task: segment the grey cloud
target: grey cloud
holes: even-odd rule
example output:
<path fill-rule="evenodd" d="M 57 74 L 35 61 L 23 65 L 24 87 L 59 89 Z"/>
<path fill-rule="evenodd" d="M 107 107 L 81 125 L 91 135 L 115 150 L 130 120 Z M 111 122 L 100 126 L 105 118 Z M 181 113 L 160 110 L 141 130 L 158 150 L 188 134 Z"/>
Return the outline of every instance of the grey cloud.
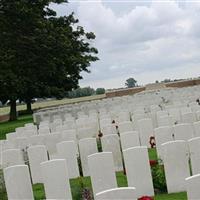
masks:
<path fill-rule="evenodd" d="M 166 78 L 181 78 L 191 76 L 199 76 L 200 72 L 200 38 L 199 40 L 200 32 L 199 24 L 200 18 L 200 3 L 192 3 L 187 1 L 179 3 L 172 1 L 163 3 L 152 1 L 144 3 L 125 3 L 113 2 L 99 1 L 95 3 L 87 2 L 75 2 L 70 4 L 66 7 L 56 8 L 60 14 L 74 10 L 76 15 L 80 19 L 80 24 L 88 31 L 94 31 L 97 37 L 93 45 L 98 48 L 100 60 L 92 65 L 90 74 L 83 73 L 84 79 L 79 83 L 83 86 L 90 85 L 93 87 L 119 87 L 124 85 L 125 79 L 131 76 L 136 77 L 140 83 L 145 83 Z"/>

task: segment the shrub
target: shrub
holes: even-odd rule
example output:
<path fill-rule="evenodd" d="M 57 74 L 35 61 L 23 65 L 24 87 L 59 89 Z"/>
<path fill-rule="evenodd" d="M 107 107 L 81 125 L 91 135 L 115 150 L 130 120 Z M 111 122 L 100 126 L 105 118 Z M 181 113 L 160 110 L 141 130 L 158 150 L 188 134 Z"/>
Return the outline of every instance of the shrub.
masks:
<path fill-rule="evenodd" d="M 75 90 L 68 92 L 67 96 L 70 98 L 75 98 L 87 96 L 91 96 L 91 95 L 95 94 L 95 90 L 93 88 L 89 87 L 86 87 L 82 88 L 78 88 Z"/>
<path fill-rule="evenodd" d="M 105 89 L 103 88 L 97 88 L 96 90 L 96 94 L 104 94 L 105 93 Z"/>
<path fill-rule="evenodd" d="M 156 164 L 158 165 L 155 165 L 151 167 L 153 182 L 154 187 L 157 192 L 166 192 L 167 190 L 165 175 L 164 170 L 164 166 L 162 165 Z"/>

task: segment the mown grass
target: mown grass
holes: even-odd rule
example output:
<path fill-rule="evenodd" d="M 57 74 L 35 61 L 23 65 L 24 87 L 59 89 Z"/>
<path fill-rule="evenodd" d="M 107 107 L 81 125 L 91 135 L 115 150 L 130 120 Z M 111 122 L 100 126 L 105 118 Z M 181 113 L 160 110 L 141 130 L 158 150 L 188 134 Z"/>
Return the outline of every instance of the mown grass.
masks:
<path fill-rule="evenodd" d="M 24 126 L 24 124 L 33 122 L 33 118 L 32 115 L 24 115 L 19 117 L 18 118 L 18 119 L 14 121 L 4 122 L 0 122 L 0 140 L 4 139 L 6 138 L 6 134 L 12 132 L 16 131 L 15 130 L 15 128 Z"/>
<path fill-rule="evenodd" d="M 157 160 L 158 158 L 156 150 L 156 148 L 150 148 L 152 149 L 148 149 L 149 157 L 150 160 Z"/>

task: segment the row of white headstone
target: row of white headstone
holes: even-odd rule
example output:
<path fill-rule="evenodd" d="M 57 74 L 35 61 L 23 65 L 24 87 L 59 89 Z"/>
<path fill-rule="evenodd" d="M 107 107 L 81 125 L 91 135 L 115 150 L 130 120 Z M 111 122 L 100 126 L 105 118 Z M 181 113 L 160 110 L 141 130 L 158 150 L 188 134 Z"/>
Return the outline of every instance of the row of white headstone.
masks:
<path fill-rule="evenodd" d="M 200 137 L 200 121 L 196 122 L 193 124 L 179 124 L 172 126 L 158 127 L 160 128 L 153 129 L 152 123 L 151 119 L 143 119 L 139 121 L 139 131 L 134 130 L 131 122 L 127 122 L 119 123 L 117 132 L 115 125 L 111 124 L 105 125 L 102 130 L 103 136 L 106 136 L 112 134 L 117 134 L 118 131 L 121 136 L 128 133 L 132 136 L 132 143 L 134 140 L 136 144 L 140 143 L 145 146 L 150 146 L 149 141 L 150 137 L 155 135 L 156 139 L 158 154 L 160 154 L 159 149 L 161 144 L 168 141 L 175 140 L 188 140 L 194 137 Z M 79 138 L 77 135 L 77 131 L 74 129 L 68 130 L 64 130 L 59 132 L 55 132 L 50 134 L 45 134 L 35 135 L 30 136 L 28 133 L 26 137 L 18 136 L 18 127 L 16 134 L 10 133 L 6 135 L 7 139 L 3 149 L 4 150 L 11 148 L 24 148 L 28 146 L 37 145 L 46 145 L 49 153 L 54 155 L 56 152 L 55 148 L 57 143 L 64 141 L 68 141 L 72 140 L 76 142 L 82 138 L 95 137 L 95 131 L 88 131 L 91 129 L 87 128 L 81 129 L 83 131 L 79 133 Z"/>
<path fill-rule="evenodd" d="M 150 168 L 148 164 L 148 156 L 146 147 L 137 147 L 133 148 L 130 148 L 124 151 L 124 157 L 128 182 L 128 188 L 117 188 L 117 182 L 115 174 L 114 163 L 111 152 L 96 153 L 88 156 L 88 161 L 93 190 L 95 199 L 136 199 L 144 195 L 148 195 L 153 196 L 154 194 Z M 72 199 L 71 191 L 67 169 L 66 161 L 63 159 L 56 159 L 54 160 L 47 161 L 40 163 L 40 168 L 42 177 L 42 181 L 44 185 L 46 199 Z M 9 199 L 34 199 L 28 166 L 24 165 L 16 165 L 4 169 L 4 175 L 8 198 Z M 184 186 L 180 185 L 181 189 L 186 189 L 188 196 L 188 200 L 198 199 L 200 195 L 199 187 L 200 185 L 200 173 L 191 177 L 183 178 L 182 178 L 181 185 L 184 181 Z M 171 182 L 176 187 L 177 182 Z M 183 177 L 186 176 L 182 172 Z"/>
<path fill-rule="evenodd" d="M 25 147 L 36 145 L 45 145 L 48 151 L 49 155 L 51 159 L 57 157 L 57 153 L 59 156 L 58 148 L 56 148 L 56 144 L 65 141 L 74 141 L 75 143 L 76 154 L 79 154 L 78 149 L 75 133 L 66 132 L 65 134 L 51 134 L 43 136 L 33 136 L 29 138 L 31 142 L 29 146 L 22 138 L 18 138 L 17 141 L 20 145 L 14 147 L 21 149 L 27 149 Z M 170 141 L 183 139 L 187 141 L 189 139 L 193 142 L 192 126 L 189 124 L 181 124 L 175 126 L 173 130 L 172 127 L 162 127 L 155 129 L 155 133 L 157 148 L 158 155 L 162 160 L 162 155 L 161 144 L 165 143 Z M 109 151 L 113 152 L 115 163 L 116 168 L 121 169 L 122 165 L 121 159 L 119 138 L 117 134 L 110 134 L 108 135 L 104 135 L 101 140 L 103 149 L 103 151 Z M 127 132 L 121 132 L 120 137 L 121 146 L 122 150 L 132 147 L 141 145 L 144 146 L 141 142 L 141 135 L 139 135 L 137 131 L 131 131 Z M 84 140 L 79 140 L 79 146 L 80 152 L 86 151 L 83 149 L 86 148 L 86 150 L 89 143 L 87 144 L 88 139 Z M 93 146 L 90 151 L 94 153 L 97 152 L 96 138 L 92 138 L 94 139 L 88 141 L 92 144 L 90 141 L 93 141 Z M 4 150 L 2 155 L 5 154 L 4 158 L 6 157 L 9 159 L 10 152 L 13 152 L 12 147 L 9 151 Z M 153 128 L 145 125 L 143 129 L 148 133 Z M 84 174 L 87 175 L 87 171 L 86 173 L 84 169 Z M 198 121 L 198 129 L 200 124 Z M 87 147 L 84 147 L 84 143 L 85 145 Z M 145 137 L 148 139 L 148 136 Z M 143 137 L 145 136 L 143 133 Z M 96 151 L 92 150 L 95 149 Z M 4 164 L 5 166 L 5 161 Z"/>
<path fill-rule="evenodd" d="M 46 109 L 34 114 L 34 118 L 38 117 L 42 119 L 36 120 L 35 118 L 35 122 L 37 122 L 49 120 L 51 122 L 56 118 L 60 118 L 64 120 L 63 116 L 68 115 L 70 112 L 74 117 L 78 117 L 82 116 L 82 113 L 90 113 L 90 110 L 99 110 L 97 111 L 105 110 L 109 110 L 111 111 L 118 107 L 120 111 L 121 110 L 126 109 L 124 110 L 134 111 L 140 108 L 147 110 L 155 111 L 159 110 L 158 105 L 165 105 L 166 109 L 170 109 L 174 108 L 190 106 L 193 109 L 197 108 L 197 104 L 195 104 L 196 99 L 199 98 L 199 94 L 200 88 L 199 86 L 183 88 L 174 89 L 176 88 L 171 89 L 147 92 L 140 93 L 132 96 L 127 96 L 111 98 L 89 102 L 84 102 L 52 108 L 49 110 Z"/>
<path fill-rule="evenodd" d="M 161 145 L 162 151 L 163 161 L 165 170 L 168 192 L 176 192 L 185 191 L 186 187 L 185 178 L 190 176 L 189 162 L 189 156 L 191 160 L 192 171 L 194 175 L 195 175 L 200 173 L 200 152 L 198 148 L 200 143 L 200 138 L 195 138 L 189 141 L 190 152 L 188 151 L 188 147 L 186 141 L 172 141 L 165 143 Z M 127 149 L 123 149 L 123 154 L 125 162 L 127 174 L 127 178 L 131 177 L 130 180 L 137 180 L 141 182 L 143 173 L 145 175 L 144 180 L 148 182 L 145 178 L 152 177 L 149 175 L 148 169 L 150 169 L 148 158 L 147 149 L 146 147 L 133 147 L 135 153 L 130 156 L 129 155 L 130 159 L 126 159 L 128 153 Z M 57 148 L 59 153 L 57 158 L 62 158 L 66 159 L 66 168 L 68 172 L 68 178 L 75 178 L 79 176 L 79 174 L 75 144 L 72 140 L 71 142 L 68 141 L 57 144 Z M 28 154 L 31 173 L 33 183 L 38 183 L 43 182 L 42 177 L 42 173 L 40 169 L 40 163 L 48 161 L 47 151 L 45 146 L 33 146 L 28 149 Z M 84 176 L 92 176 L 88 159 L 88 155 L 89 156 L 98 152 L 95 138 L 89 138 L 80 140 L 79 145 L 82 168 Z M 109 135 L 105 143 L 102 137 L 102 147 L 105 152 L 112 152 L 113 158 L 113 171 L 119 171 L 123 169 L 122 162 L 122 157 L 119 144 L 119 139 L 117 135 Z M 8 166 L 23 164 L 24 162 L 20 150 L 15 149 L 11 149 L 4 152 L 4 156 L 5 160 L 2 161 Z M 131 173 L 128 172 L 129 160 L 135 164 L 131 168 L 131 169 L 135 167 L 135 174 L 141 177 L 137 179 L 132 177 Z M 103 162 L 99 162 L 95 169 L 102 168 Z M 129 186 L 136 186 L 136 181 L 134 184 Z M 141 174 L 137 171 L 141 169 Z M 144 183 L 142 183 L 142 187 L 144 187 Z"/>

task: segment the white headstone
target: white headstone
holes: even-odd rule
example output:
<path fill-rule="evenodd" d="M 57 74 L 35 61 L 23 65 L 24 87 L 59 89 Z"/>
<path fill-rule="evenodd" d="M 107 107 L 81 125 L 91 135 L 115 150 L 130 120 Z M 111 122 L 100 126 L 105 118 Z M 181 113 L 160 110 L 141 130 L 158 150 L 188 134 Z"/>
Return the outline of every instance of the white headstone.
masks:
<path fill-rule="evenodd" d="M 43 135 L 50 134 L 50 131 L 49 126 L 47 126 L 39 128 L 38 133 L 40 134 L 38 135 Z"/>
<path fill-rule="evenodd" d="M 168 193 L 172 193 L 184 191 L 186 190 L 185 178 L 189 177 L 190 175 L 189 165 L 188 161 L 189 159 L 187 143 L 185 141 L 179 140 L 175 141 L 167 142 L 161 145 L 163 156 L 163 158 L 165 173 L 167 185 Z"/>
<path fill-rule="evenodd" d="M 158 117 L 157 122 L 158 120 L 158 127 L 165 126 L 171 126 L 172 124 L 172 120 L 170 116 L 169 115 L 166 115 Z"/>
<path fill-rule="evenodd" d="M 15 148 L 23 150 L 27 150 L 26 149 L 29 145 L 29 143 L 28 138 L 24 137 L 19 137 L 15 139 L 14 139 L 13 143 L 15 144 Z"/>
<path fill-rule="evenodd" d="M 182 116 L 182 122 L 185 123 L 192 123 L 196 121 L 196 118 L 195 113 L 191 112 L 186 112 L 188 113 L 183 113 Z"/>
<path fill-rule="evenodd" d="M 191 165 L 192 169 L 192 173 L 193 175 L 198 174 L 200 174 L 200 137 L 195 137 L 197 138 L 190 139 L 188 142 L 190 153 Z"/>
<path fill-rule="evenodd" d="M 62 142 L 57 144 L 57 150 L 58 158 L 61 159 L 65 159 L 67 164 L 68 174 L 69 178 L 76 178 L 80 176 L 79 171 L 77 157 L 77 146 L 75 142 L 73 141 L 64 141 Z"/>
<path fill-rule="evenodd" d="M 79 147 L 81 163 L 83 174 L 83 176 L 89 176 L 88 160 L 88 156 L 90 155 L 98 152 L 96 140 L 95 138 L 87 138 L 79 140 Z"/>
<path fill-rule="evenodd" d="M 72 199 L 70 186 L 69 182 L 69 178 L 67 172 L 66 160 L 64 159 L 54 159 L 56 160 L 52 160 L 41 163 L 41 168 L 44 186 L 45 189 L 46 199 Z"/>
<path fill-rule="evenodd" d="M 154 129 L 155 135 L 156 144 L 156 148 L 158 156 L 158 157 L 162 159 L 162 151 L 161 144 L 171 141 L 173 141 L 174 140 L 173 135 L 173 131 L 172 127 L 166 126 L 162 126 L 164 127 L 161 127 Z"/>
<path fill-rule="evenodd" d="M 124 132 L 124 133 L 120 135 L 121 145 L 122 146 L 122 150 L 126 150 L 125 149 L 137 146 L 140 146 L 140 140 L 139 135 L 137 131 L 132 131 L 128 132 Z"/>
<path fill-rule="evenodd" d="M 20 149 L 9 149 L 2 152 L 2 164 L 4 168 L 7 167 L 15 165 L 22 165 L 24 164 L 23 155 Z"/>
<path fill-rule="evenodd" d="M 52 159 L 56 157 L 57 156 L 57 152 L 56 145 L 57 143 L 61 142 L 62 138 L 61 134 L 57 133 L 55 133 L 53 134 L 46 135 L 44 136 L 45 138 L 45 145 L 49 154 L 49 157 Z"/>
<path fill-rule="evenodd" d="M 116 188 L 104 191 L 96 194 L 95 200 L 137 200 L 136 195 L 136 191 L 134 187 L 122 187 L 120 188 Z"/>
<path fill-rule="evenodd" d="M 194 137 L 194 130 L 192 125 L 190 124 L 178 124 L 174 126 L 173 125 L 174 131 L 174 136 L 175 140 L 184 140 L 186 141 Z"/>
<path fill-rule="evenodd" d="M 89 127 L 85 128 L 83 128 L 77 129 L 77 135 L 78 139 L 82 139 L 86 138 L 95 137 L 96 136 L 96 132 L 93 128 Z"/>
<path fill-rule="evenodd" d="M 88 162 L 89 168 L 92 184 L 93 191 L 94 195 L 105 190 L 110 189 L 117 187 L 117 180 L 116 180 L 114 164 L 113 157 L 111 152 L 101 152 L 103 153 L 98 153 L 88 156 Z"/>
<path fill-rule="evenodd" d="M 188 200 L 198 200 L 200 197 L 200 174 L 196 174 L 196 175 L 186 178 L 186 182 L 187 196 Z"/>
<path fill-rule="evenodd" d="M 196 137 L 200 137 L 200 121 L 196 122 L 192 125 L 194 125 L 194 136 Z"/>
<path fill-rule="evenodd" d="M 118 124 L 119 131 L 120 135 L 124 133 L 125 132 L 127 132 L 134 131 L 134 127 L 132 122 L 130 121 L 124 121 L 126 122 L 122 122 Z"/>
<path fill-rule="evenodd" d="M 112 135 L 108 135 L 104 136 L 101 138 L 102 148 L 104 152 L 112 152 L 113 156 L 115 169 L 116 171 L 120 171 L 123 170 L 122 157 L 120 146 L 119 136 L 115 134 L 110 134 Z"/>
<path fill-rule="evenodd" d="M 16 165 L 4 169 L 4 176 L 8 199 L 13 200 L 34 200 L 34 199 L 31 182 L 29 172 L 28 166 L 24 165 Z"/>
<path fill-rule="evenodd" d="M 45 136 L 43 135 L 34 135 L 36 136 L 32 136 L 28 138 L 29 143 L 30 147 L 32 144 L 33 146 L 36 145 L 44 145 L 45 144 L 44 139 L 45 141 Z"/>
<path fill-rule="evenodd" d="M 130 187 L 135 187 L 136 189 L 136 197 L 139 198 L 142 196 L 154 196 L 154 192 L 152 179 L 150 166 L 149 162 L 148 153 L 147 147 L 142 146 L 140 147 L 135 147 L 127 149 L 123 151 L 126 171 L 128 183 L 129 188 Z"/>
<path fill-rule="evenodd" d="M 117 131 L 115 125 L 111 124 L 104 126 L 101 128 L 101 133 L 102 131 L 103 135 L 116 134 L 117 134 Z"/>
<path fill-rule="evenodd" d="M 138 121 L 139 133 L 141 141 L 141 145 L 150 147 L 149 141 L 151 136 L 155 135 L 154 134 L 153 126 L 152 121 L 151 119 L 143 119 Z"/>
<path fill-rule="evenodd" d="M 42 176 L 40 167 L 40 163 L 47 161 L 48 159 L 47 151 L 45 146 L 43 145 L 35 145 L 37 146 L 33 146 L 29 147 L 27 151 L 28 155 L 30 168 L 32 180 L 33 184 L 38 183 L 42 183 Z"/>

